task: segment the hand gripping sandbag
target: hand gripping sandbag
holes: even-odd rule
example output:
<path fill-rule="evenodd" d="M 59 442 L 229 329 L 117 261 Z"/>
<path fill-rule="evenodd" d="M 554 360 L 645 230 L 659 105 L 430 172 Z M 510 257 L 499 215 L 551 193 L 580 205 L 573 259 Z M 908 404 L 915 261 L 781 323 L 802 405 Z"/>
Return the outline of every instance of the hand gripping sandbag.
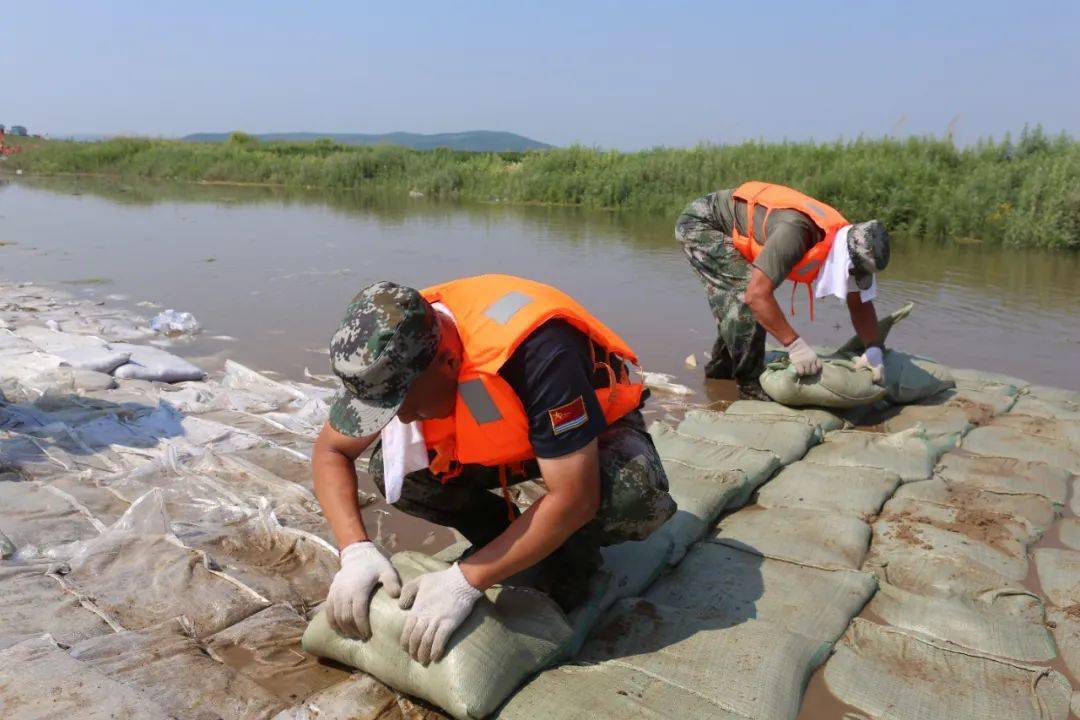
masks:
<path fill-rule="evenodd" d="M 528 677 L 560 659 L 572 631 L 559 607 L 544 594 L 530 589 L 497 586 L 487 590 L 463 625 L 451 637 L 444 658 L 425 667 L 412 659 L 399 643 L 407 612 L 399 608 L 397 601 L 380 590 L 374 595 L 370 608 L 372 636 L 367 642 L 348 638 L 333 632 L 321 611 L 310 623 L 301 641 L 306 651 L 361 669 L 397 690 L 428 700 L 460 720 L 480 719 L 489 715 Z M 391 558 L 404 583 L 422 574 L 445 569 L 447 564 L 417 552 L 402 552 Z"/>
<path fill-rule="evenodd" d="M 871 404 L 885 397 L 887 389 L 875 383 L 872 372 L 865 368 L 856 368 L 853 362 L 839 359 L 823 359 L 821 373 L 811 376 L 798 376 L 794 367 L 785 358 L 768 364 L 760 379 L 762 388 L 773 400 L 784 405 L 796 407 L 813 406 L 836 408 L 852 408 Z"/>

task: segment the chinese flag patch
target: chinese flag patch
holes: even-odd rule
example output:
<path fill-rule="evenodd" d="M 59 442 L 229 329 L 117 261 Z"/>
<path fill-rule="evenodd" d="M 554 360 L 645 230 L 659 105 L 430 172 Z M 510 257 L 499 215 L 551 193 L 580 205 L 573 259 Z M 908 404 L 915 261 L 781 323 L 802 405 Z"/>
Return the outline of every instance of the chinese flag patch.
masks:
<path fill-rule="evenodd" d="M 548 411 L 552 426 L 553 433 L 557 435 L 584 425 L 588 420 L 587 412 L 583 401 L 583 397 L 579 395 L 576 399 L 568 403 Z"/>

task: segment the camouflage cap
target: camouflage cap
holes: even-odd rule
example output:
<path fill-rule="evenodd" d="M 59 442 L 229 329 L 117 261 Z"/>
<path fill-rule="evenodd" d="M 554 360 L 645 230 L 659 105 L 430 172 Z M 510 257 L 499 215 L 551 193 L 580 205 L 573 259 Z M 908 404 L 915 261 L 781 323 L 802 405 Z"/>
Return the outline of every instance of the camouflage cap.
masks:
<path fill-rule="evenodd" d="M 851 226 L 847 234 L 848 249 L 853 265 L 852 273 L 859 288 L 864 290 L 869 289 L 873 280 L 873 276 L 884 269 L 888 264 L 890 256 L 890 239 L 884 226 L 879 220 L 872 220 L 867 222 L 857 223 Z"/>
<path fill-rule="evenodd" d="M 435 311 L 417 290 L 382 280 L 367 287 L 354 297 L 330 343 L 331 369 L 342 380 L 343 388 L 331 406 L 329 419 L 332 427 L 343 434 L 358 437 L 370 435 L 382 429 L 397 413 L 414 378 L 425 370 L 436 355 L 440 339 L 440 330 Z"/>

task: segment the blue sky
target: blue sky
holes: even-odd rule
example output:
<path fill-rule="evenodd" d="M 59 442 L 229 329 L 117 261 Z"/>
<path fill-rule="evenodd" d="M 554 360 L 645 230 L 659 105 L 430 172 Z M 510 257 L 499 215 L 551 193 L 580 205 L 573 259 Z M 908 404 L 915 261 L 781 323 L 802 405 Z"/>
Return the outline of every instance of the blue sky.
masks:
<path fill-rule="evenodd" d="M 7 4 L 0 28 L 0 123 L 19 123 L 53 135 L 120 132 L 172 136 L 211 130 L 283 131 L 436 132 L 475 129 L 509 130 L 560 145 L 576 142 L 624 149 L 757 139 L 828 140 L 865 135 L 945 134 L 951 122 L 959 143 L 1019 130 L 1025 123 L 1080 134 L 1080 2 L 947 2 L 594 2 L 492 3 L 456 2 L 103 2 L 61 3 L 37 0 Z"/>

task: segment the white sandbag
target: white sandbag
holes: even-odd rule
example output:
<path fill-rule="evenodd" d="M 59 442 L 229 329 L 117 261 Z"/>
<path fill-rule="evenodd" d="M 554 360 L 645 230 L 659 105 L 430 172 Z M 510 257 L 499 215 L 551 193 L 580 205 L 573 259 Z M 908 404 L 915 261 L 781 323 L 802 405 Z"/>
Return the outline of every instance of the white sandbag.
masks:
<path fill-rule="evenodd" d="M 955 720 L 985 720 L 989 718 L 1008 718 L 1012 720 L 1065 720 L 1068 716 L 1071 691 L 1068 681 L 1059 673 L 1045 667 L 989 657 L 970 651 L 952 651 L 943 644 L 857 618 L 837 646 L 823 673 L 827 686 L 838 699 L 876 720 L 921 720 L 932 718 Z"/>
<path fill-rule="evenodd" d="M 813 426 L 798 420 L 767 420 L 742 416 L 733 416 L 701 409 L 692 409 L 686 412 L 685 419 L 676 427 L 679 433 L 716 442 L 771 452 L 785 465 L 795 461 L 802 457 L 810 446 L 819 440 Z"/>
<path fill-rule="evenodd" d="M 1033 554 L 1042 590 L 1050 601 L 1060 608 L 1067 609 L 1080 604 L 1080 552 L 1076 551 L 1056 548 L 1039 548 Z"/>
<path fill-rule="evenodd" d="M 999 388 L 990 390 L 957 385 L 956 391 L 947 391 L 942 395 L 952 400 L 984 408 L 986 413 L 992 417 L 1008 412 L 1018 404 L 1018 396 L 1014 393 L 1004 393 Z M 1008 390 L 1016 390 L 1009 386 Z"/>
<path fill-rule="evenodd" d="M 669 374 L 657 372 L 642 372 L 643 380 L 646 386 L 652 389 L 662 393 L 678 396 L 687 396 L 693 393 L 691 389 L 674 381 L 674 376 Z"/>
<path fill-rule="evenodd" d="M 893 502 L 905 499 L 916 500 L 925 505 L 932 504 L 961 511 L 970 510 L 1000 513 L 1025 524 L 1026 532 L 1032 537 L 1037 537 L 1046 532 L 1058 518 L 1053 504 L 1043 496 L 1034 494 L 1007 494 L 991 490 L 986 490 L 974 485 L 956 482 L 948 483 L 938 475 L 929 480 L 904 484 L 893 496 Z"/>
<path fill-rule="evenodd" d="M 842 513 L 865 519 L 877 513 L 886 499 L 890 497 L 900 483 L 899 476 L 889 471 L 872 468 L 858 468 L 821 465 L 806 461 L 800 461 L 782 469 L 779 474 L 759 490 L 757 501 L 764 508 L 795 508 Z"/>
<path fill-rule="evenodd" d="M 32 352 L 36 352 L 40 350 L 34 343 L 10 330 L 4 329 L 0 329 L 0 357 L 16 356 Z"/>
<path fill-rule="evenodd" d="M 130 353 L 130 361 L 116 369 L 113 374 L 118 378 L 146 380 L 170 383 L 191 380 L 203 380 L 207 374 L 195 365 L 177 356 L 152 346 L 133 345 L 125 343 L 111 343 L 112 350 Z"/>
<path fill-rule="evenodd" d="M 1052 401 L 1026 395 L 1018 398 L 1012 407 L 1012 411 L 1018 414 L 1055 419 L 1072 420 L 1080 420 L 1080 404 L 1058 401 Z"/>
<path fill-rule="evenodd" d="M 806 636 L 829 642 L 836 640 L 874 592 L 877 586 L 872 574 L 848 570 L 823 570 L 769 558 L 728 545 L 705 542 L 694 546 L 679 565 L 649 588 L 644 597 L 657 605 L 696 612 L 732 625 L 750 619 L 765 621 Z"/>
<path fill-rule="evenodd" d="M 1037 399 L 1049 402 L 1058 403 L 1065 403 L 1075 405 L 1080 405 L 1080 391 L 1066 389 L 1042 385 L 1032 385 L 1026 388 L 1026 394 Z"/>
<path fill-rule="evenodd" d="M 1028 381 L 1009 375 L 972 369 L 960 369 L 952 368 L 952 374 L 959 387 L 960 386 L 993 390 L 1014 395 L 1029 386 Z"/>
<path fill-rule="evenodd" d="M 83 640 L 72 647 L 70 653 L 73 658 L 149 698 L 172 716 L 202 720 L 245 720 L 270 716 L 285 707 L 285 702 L 243 675 L 209 657 L 199 644 L 184 632 L 182 622 L 174 619 L 138 632 L 128 631 Z"/>
<path fill-rule="evenodd" d="M 6 717 L 21 720 L 54 720 L 58 718 L 77 718 L 81 720 L 171 720 L 176 717 L 158 706 L 153 699 L 73 658 L 47 635 L 41 635 L 0 651 L 0 712 Z"/>
<path fill-rule="evenodd" d="M 1076 677 L 1080 677 L 1080 608 L 1074 607 L 1068 612 L 1055 608 L 1049 608 L 1046 613 L 1047 625 L 1052 628 L 1052 632 L 1061 657 L 1069 671 Z"/>
<path fill-rule="evenodd" d="M 1074 518 L 1062 519 L 1059 528 L 1059 538 L 1064 546 L 1071 549 L 1080 551 L 1080 518 Z"/>
<path fill-rule="evenodd" d="M 902 404 L 910 403 L 934 396 L 949 388 L 955 387 L 955 381 L 949 368 L 934 361 L 889 349 L 884 355 L 885 382 L 887 397 L 891 402 Z"/>
<path fill-rule="evenodd" d="M 806 456 L 807 461 L 825 465 L 878 468 L 895 473 L 904 481 L 924 480 L 931 476 L 935 463 L 944 452 L 954 446 L 957 440 L 956 435 L 929 435 L 920 425 L 908 430 L 890 434 L 875 433 L 860 431 L 838 431 L 830 434 L 824 443 L 811 449 Z"/>
<path fill-rule="evenodd" d="M 746 475 L 749 482 L 755 487 L 766 481 L 780 465 L 779 460 L 773 453 L 714 442 L 682 435 L 670 427 L 655 421 L 649 430 L 659 455 L 665 464 L 673 462 L 715 473 L 723 473 L 733 470 L 740 470 Z"/>
<path fill-rule="evenodd" d="M 1066 470 L 1041 463 L 1002 457 L 977 455 L 962 450 L 945 453 L 934 471 L 935 475 L 951 486 L 960 485 L 1008 495 L 1034 494 L 1044 497 L 1057 506 L 1063 505 L 1067 496 L 1070 473 Z"/>
<path fill-rule="evenodd" d="M 1028 545 L 1038 540 L 1042 533 L 1032 528 L 1022 519 L 1014 517 L 1005 511 L 984 507 L 957 507 L 923 502 L 917 498 L 906 497 L 892 498 L 883 508 L 879 518 L 885 520 L 932 525 L 966 536 L 975 542 L 981 543 L 1015 557 L 1024 557 Z"/>
<path fill-rule="evenodd" d="M 1054 467 L 1061 468 L 1075 474 L 1080 474 L 1080 450 L 1074 449 L 1066 442 L 1046 437 L 1030 435 L 1011 428 L 991 425 L 975 429 L 964 438 L 961 446 L 966 452 L 994 457 L 1006 457 L 1035 462 L 1042 462 Z"/>
<path fill-rule="evenodd" d="M 1080 448 L 1080 420 L 1059 419 L 1022 415 L 1014 411 L 995 419 L 990 427 L 1007 428 L 1028 435 L 1036 436 L 1068 445 L 1072 449 Z"/>
<path fill-rule="evenodd" d="M 313 619 L 303 637 L 303 646 L 306 651 L 361 669 L 397 689 L 430 701 L 460 720 L 485 717 L 492 713 L 525 678 L 556 661 L 570 638 L 571 630 L 558 606 L 545 595 L 527 589 L 496 586 L 488 590 L 453 636 L 442 660 L 425 667 L 410 658 L 400 644 L 400 637 L 406 614 L 393 599 L 380 590 L 374 596 L 369 610 L 373 637 L 365 642 L 339 636 L 331 630 L 322 612 Z M 404 583 L 423 573 L 444 569 L 447 565 L 417 553 L 399 553 L 392 558 Z"/>
<path fill-rule="evenodd" d="M 128 363 L 132 355 L 128 352 L 118 351 L 104 345 L 99 347 L 77 348 L 57 351 L 53 353 L 61 359 L 61 365 L 78 369 L 95 371 L 101 373 L 110 374 L 123 364 Z"/>
<path fill-rule="evenodd" d="M 957 591 L 970 591 L 970 587 L 965 587 L 965 580 L 969 578 L 978 585 L 977 590 L 986 589 L 985 580 L 987 576 L 1003 578 L 1005 582 L 1019 582 L 1026 576 L 1028 566 L 1026 555 L 1019 556 L 977 541 L 962 533 L 938 527 L 928 523 L 913 522 L 906 519 L 898 520 L 880 519 L 873 524 L 873 541 L 866 559 L 866 568 L 885 567 L 889 570 L 889 583 L 915 590 L 911 585 L 935 585 Z M 933 574 L 919 582 L 905 583 L 892 575 L 893 565 L 905 559 L 915 564 L 907 569 Z M 961 567 L 965 570 L 944 577 L 937 574 L 944 567 L 935 563 L 937 558 Z"/>
<path fill-rule="evenodd" d="M 58 367 L 36 375 L 27 379 L 24 384 L 40 395 L 63 395 L 76 394 L 80 395 L 87 392 L 107 390 L 116 387 L 116 382 L 113 377 L 105 373 L 92 370 L 67 367 Z"/>
<path fill-rule="evenodd" d="M 795 407 L 807 407 L 852 408 L 871 404 L 885 397 L 887 389 L 875 383 L 871 370 L 863 368 L 857 369 L 852 361 L 825 358 L 822 362 L 822 371 L 817 375 L 800 377 L 786 359 L 768 364 L 760 378 L 761 387 L 775 402 Z"/>
<path fill-rule="evenodd" d="M 61 332 L 45 327 L 28 325 L 20 327 L 14 331 L 16 335 L 30 342 L 43 352 L 54 354 L 59 354 L 66 351 L 79 350 L 90 351 L 107 349 L 108 345 L 102 338 L 92 335 L 67 332 Z"/>
<path fill-rule="evenodd" d="M 844 421 L 834 413 L 818 408 L 793 408 L 774 402 L 751 400 L 740 400 L 733 403 L 726 409 L 725 414 L 729 416 L 759 416 L 763 418 L 769 418 L 778 417 L 786 419 L 797 419 L 807 422 L 816 428 L 820 437 L 827 432 L 844 427 Z"/>
<path fill-rule="evenodd" d="M 582 652 L 583 666 L 561 666 L 540 674 L 510 700 L 497 716 L 509 720 L 544 718 L 558 720 L 597 718 L 614 720 L 641 717 L 678 717 L 690 720 L 742 720 L 795 719 L 807 677 L 827 656 L 828 644 L 783 629 L 774 624 L 751 619 L 731 626 L 706 615 L 655 605 L 642 599 L 622 601 L 609 615 Z"/>
<path fill-rule="evenodd" d="M 724 518 L 708 539 L 767 557 L 824 569 L 858 569 L 869 544 L 871 531 L 865 522 L 847 515 L 789 508 L 769 509 L 755 506 L 740 510 Z"/>
<path fill-rule="evenodd" d="M 1052 660 L 1057 654 L 1053 640 L 1044 623 L 1023 616 L 997 611 L 991 606 L 957 597 L 939 598 L 924 597 L 884 583 L 868 605 L 868 610 L 894 627 L 936 640 L 952 643 L 966 649 L 1021 661 L 1034 662 Z"/>

